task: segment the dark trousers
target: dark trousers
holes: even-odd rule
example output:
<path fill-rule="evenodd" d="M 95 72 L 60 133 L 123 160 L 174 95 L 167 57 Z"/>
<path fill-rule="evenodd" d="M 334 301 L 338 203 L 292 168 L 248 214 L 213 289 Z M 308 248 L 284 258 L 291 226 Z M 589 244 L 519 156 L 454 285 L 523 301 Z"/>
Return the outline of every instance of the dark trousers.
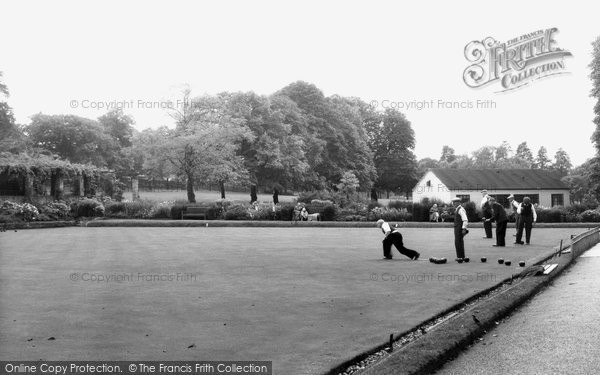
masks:
<path fill-rule="evenodd" d="M 496 244 L 499 246 L 505 246 L 505 239 L 508 221 L 504 221 L 496 224 L 496 240 L 497 240 Z"/>
<path fill-rule="evenodd" d="M 462 228 L 461 226 L 457 227 L 455 225 L 454 230 L 455 244 L 456 254 L 457 258 L 465 258 L 464 237 L 462 233 Z"/>
<path fill-rule="evenodd" d="M 402 235 L 398 232 L 391 232 L 383 241 L 383 249 L 384 257 L 388 258 L 392 258 L 391 247 L 393 244 L 400 253 L 412 259 L 414 257 L 418 254 L 418 252 L 404 247 L 403 243 L 403 239 Z"/>
<path fill-rule="evenodd" d="M 522 241 L 523 229 L 525 229 L 526 235 L 526 243 L 530 243 L 531 234 L 533 221 L 533 217 L 522 217 L 520 221 L 519 222 L 517 235 L 516 240 L 518 243 Z"/>
<path fill-rule="evenodd" d="M 485 234 L 487 238 L 492 238 L 492 222 L 490 221 L 484 221 L 484 226 Z"/>
<path fill-rule="evenodd" d="M 522 216 L 518 214 L 516 214 L 515 218 L 516 220 L 515 225 L 516 223 L 515 228 L 518 234 L 518 232 L 520 224 L 522 221 Z"/>

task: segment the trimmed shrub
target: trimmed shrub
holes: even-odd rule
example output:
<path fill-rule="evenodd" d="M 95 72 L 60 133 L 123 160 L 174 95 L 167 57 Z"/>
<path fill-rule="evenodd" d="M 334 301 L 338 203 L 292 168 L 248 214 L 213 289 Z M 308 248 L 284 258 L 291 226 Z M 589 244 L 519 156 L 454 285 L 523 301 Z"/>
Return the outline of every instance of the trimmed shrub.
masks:
<path fill-rule="evenodd" d="M 412 219 L 412 214 L 405 208 L 398 209 L 394 208 L 374 207 L 368 214 L 368 220 L 375 221 L 381 219 L 388 221 L 408 221 Z"/>
<path fill-rule="evenodd" d="M 225 211 L 224 216 L 225 220 L 247 220 L 251 219 L 250 211 L 249 211 L 247 206 L 240 204 L 233 204 Z"/>
<path fill-rule="evenodd" d="M 166 219 L 171 218 L 171 203 L 169 202 L 162 202 L 158 204 L 155 204 L 151 209 L 148 215 L 152 218 L 161 219 Z"/>
<path fill-rule="evenodd" d="M 293 215 L 295 204 L 293 203 L 280 203 L 275 206 L 275 219 L 277 220 L 290 221 L 293 219 Z"/>
<path fill-rule="evenodd" d="M 252 220 L 273 220 L 275 217 L 274 207 L 272 203 L 258 203 L 253 205 L 254 207 L 250 209 L 250 213 Z"/>
<path fill-rule="evenodd" d="M 183 201 L 179 200 L 181 201 L 175 201 L 171 207 L 170 214 L 171 212 L 171 219 L 176 220 L 180 220 L 182 217 L 182 213 L 186 208 L 188 204 L 187 201 Z"/>
<path fill-rule="evenodd" d="M 321 217 L 322 221 L 334 221 L 337 215 L 338 207 L 334 204 L 328 204 L 323 207 L 323 212 L 322 210 Z"/>
<path fill-rule="evenodd" d="M 46 215 L 49 219 L 53 220 L 57 220 L 67 218 L 70 212 L 70 207 L 65 203 L 61 201 L 56 201 L 58 202 L 53 202 L 42 205 L 39 209 L 41 214 Z"/>
<path fill-rule="evenodd" d="M 566 221 L 566 217 L 568 212 L 564 207 L 560 206 L 550 208 L 546 208 L 540 207 L 536 208 L 537 217 L 539 222 L 551 223 L 562 222 Z"/>
<path fill-rule="evenodd" d="M 465 203 L 464 206 L 467 216 L 469 222 L 477 222 L 481 221 L 481 217 L 483 216 L 479 210 L 477 209 L 477 205 L 473 202 L 469 202 Z"/>
<path fill-rule="evenodd" d="M 99 217 L 104 216 L 105 208 L 102 203 L 94 199 L 87 198 L 83 198 L 71 204 L 71 211 L 74 217 Z"/>
<path fill-rule="evenodd" d="M 596 210 L 587 210 L 582 213 L 580 217 L 583 222 L 600 222 L 600 211 Z"/>

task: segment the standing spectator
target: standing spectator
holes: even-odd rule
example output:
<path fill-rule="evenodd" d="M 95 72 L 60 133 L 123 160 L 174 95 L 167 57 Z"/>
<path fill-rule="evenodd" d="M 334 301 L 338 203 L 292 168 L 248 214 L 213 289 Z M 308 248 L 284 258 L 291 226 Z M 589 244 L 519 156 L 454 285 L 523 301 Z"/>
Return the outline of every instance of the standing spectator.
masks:
<path fill-rule="evenodd" d="M 440 218 L 439 210 L 437 204 L 435 204 L 431 207 L 430 212 L 430 222 L 438 222 Z"/>
<path fill-rule="evenodd" d="M 531 233 L 533 225 L 537 219 L 537 214 L 534 207 L 531 203 L 531 199 L 529 197 L 525 197 L 520 205 L 519 204 L 518 212 L 521 218 L 519 223 L 516 241 L 515 244 L 524 244 L 522 240 L 523 228 L 525 228 L 526 236 L 526 244 L 530 244 Z"/>
<path fill-rule="evenodd" d="M 414 250 L 409 249 L 403 246 L 403 238 L 401 234 L 398 229 L 392 230 L 390 224 L 386 222 L 382 219 L 377 221 L 377 226 L 381 229 L 385 236 L 383 243 L 383 251 L 385 259 L 392 259 L 391 246 L 394 245 L 400 253 L 408 257 L 413 260 L 418 260 L 420 253 Z"/>
<path fill-rule="evenodd" d="M 465 208 L 460 204 L 462 199 L 458 198 L 452 199 L 452 203 L 455 208 L 454 222 L 454 226 L 455 248 L 457 257 L 457 261 L 465 258 L 464 240 L 464 236 L 468 233 L 468 220 Z"/>
<path fill-rule="evenodd" d="M 496 243 L 493 247 L 505 247 L 505 239 L 508 219 L 505 208 L 500 204 L 496 202 L 495 198 L 491 197 L 489 200 L 493 211 L 493 217 L 487 220 L 496 221 Z"/>
<path fill-rule="evenodd" d="M 491 239 L 492 237 L 492 223 L 487 219 L 491 219 L 493 215 L 492 209 L 489 200 L 490 196 L 488 195 L 487 190 L 482 190 L 482 199 L 480 205 L 484 219 L 484 223 L 485 237 Z"/>
<path fill-rule="evenodd" d="M 303 207 L 301 203 L 296 203 L 298 204 L 294 207 L 293 218 L 294 221 L 298 221 L 302 218 L 301 217 L 300 215 Z"/>

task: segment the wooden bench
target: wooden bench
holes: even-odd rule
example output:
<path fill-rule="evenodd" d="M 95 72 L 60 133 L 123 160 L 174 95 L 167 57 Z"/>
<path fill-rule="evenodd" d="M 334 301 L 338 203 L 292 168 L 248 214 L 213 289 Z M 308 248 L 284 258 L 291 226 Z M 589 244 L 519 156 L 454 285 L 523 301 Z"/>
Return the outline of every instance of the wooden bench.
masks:
<path fill-rule="evenodd" d="M 205 220 L 208 219 L 209 210 L 212 208 L 208 206 L 189 206 L 184 210 L 182 210 L 181 217 L 182 221 L 184 219 L 199 219 L 201 218 Z"/>

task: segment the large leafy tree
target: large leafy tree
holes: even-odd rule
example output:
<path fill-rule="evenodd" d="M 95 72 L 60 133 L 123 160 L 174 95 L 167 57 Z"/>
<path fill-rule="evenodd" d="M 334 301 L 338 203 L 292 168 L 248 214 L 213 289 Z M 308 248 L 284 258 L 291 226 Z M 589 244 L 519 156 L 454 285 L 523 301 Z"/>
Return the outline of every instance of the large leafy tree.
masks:
<path fill-rule="evenodd" d="M 415 144 L 414 132 L 410 123 L 403 114 L 394 109 L 387 109 L 381 115 L 379 124 L 371 121 L 367 129 L 369 138 L 369 144 L 374 154 L 374 160 L 377 171 L 378 178 L 376 184 L 377 188 L 387 191 L 396 191 L 407 192 L 411 191 L 417 181 L 417 167 L 416 158 L 413 151 Z"/>
<path fill-rule="evenodd" d="M 124 114 L 122 109 L 115 109 L 98 118 L 99 123 L 104 127 L 104 131 L 112 137 L 118 144 L 122 148 L 128 147 L 132 145 L 131 139 L 133 138 L 135 120 L 128 115 Z"/>
<path fill-rule="evenodd" d="M 566 151 L 561 148 L 555 153 L 554 159 L 555 159 L 553 166 L 552 164 L 552 169 L 559 171 L 563 175 L 567 175 L 572 168 L 572 164 L 569 156 Z"/>
<path fill-rule="evenodd" d="M 592 60 L 589 65 L 591 71 L 590 74 L 590 78 L 592 82 L 592 89 L 589 95 L 597 100 L 593 108 L 594 112 L 594 117 L 593 122 L 595 123 L 596 127 L 591 139 L 596 149 L 596 156 L 590 161 L 590 188 L 596 197 L 600 199 L 600 36 L 592 43 Z"/>
<path fill-rule="evenodd" d="M 152 179 L 167 179 L 171 174 L 175 173 L 169 162 L 166 158 L 163 152 L 168 146 L 167 142 L 171 136 L 172 130 L 164 126 L 156 129 L 145 129 L 140 132 L 134 132 L 131 140 L 132 146 L 123 149 L 124 159 L 122 174 L 129 176 L 136 176 L 142 173 Z"/>
<path fill-rule="evenodd" d="M 253 135 L 252 139 L 246 139 L 242 140 L 238 153 L 242 157 L 252 183 L 263 188 L 281 186 L 288 188 L 301 179 L 302 175 L 308 168 L 305 156 L 304 143 L 301 136 L 293 133 L 293 125 L 303 121 L 302 115 L 294 102 L 284 96 L 274 95 L 270 97 L 260 96 L 252 92 L 229 94 L 228 107 L 235 116 L 245 119 L 246 125 Z"/>
<path fill-rule="evenodd" d="M 524 141 L 517 146 L 516 154 L 515 157 L 523 161 L 524 161 L 524 163 L 528 165 L 528 168 L 531 168 L 533 166 L 534 162 L 533 154 L 526 141 Z"/>
<path fill-rule="evenodd" d="M 365 133 L 364 126 L 367 105 L 358 99 L 335 96 L 326 98 L 321 91 L 314 85 L 299 81 L 286 86 L 274 95 L 285 96 L 292 100 L 300 110 L 303 120 L 292 126 L 292 133 L 300 135 L 303 141 L 306 159 L 310 168 L 304 176 L 306 183 L 305 187 L 321 188 L 328 187 L 334 187 L 334 182 L 339 181 L 345 171 L 352 170 L 360 181 L 363 189 L 370 187 L 373 179 L 376 175 L 371 152 L 365 140 Z"/>
<path fill-rule="evenodd" d="M 451 147 L 447 145 L 444 145 L 442 149 L 442 153 L 439 161 L 442 162 L 451 163 L 455 160 L 456 160 L 455 150 Z"/>
<path fill-rule="evenodd" d="M 185 91 L 184 98 L 185 107 L 173 114 L 177 121 L 176 128 L 162 147 L 164 158 L 170 162 L 175 169 L 187 179 L 187 194 L 189 203 L 195 203 L 194 182 L 198 179 L 211 183 L 218 183 L 223 188 L 225 183 L 230 182 L 237 183 L 248 178 L 244 166 L 243 158 L 238 155 L 239 146 L 243 140 L 250 141 L 254 138 L 246 125 L 244 118 L 237 117 L 231 111 L 227 104 L 229 97 L 226 93 L 215 96 L 205 96 L 189 100 L 189 91 Z"/>
<path fill-rule="evenodd" d="M 9 97 L 9 91 L 7 85 L 0 81 L 0 152 L 5 151 L 17 153 L 23 150 L 26 144 L 26 140 L 20 127 L 16 123 L 12 108 L 3 99 Z M 2 72 L 0 72 L 0 79 L 2 78 Z"/>
<path fill-rule="evenodd" d="M 495 147 L 495 161 L 498 162 L 509 159 L 511 157 L 512 149 L 510 145 L 507 141 L 503 141 L 501 145 L 497 147 Z"/>
<path fill-rule="evenodd" d="M 537 156 L 535 163 L 535 167 L 538 169 L 547 169 L 551 166 L 551 161 L 548 157 L 547 153 L 547 149 L 543 146 L 542 145 L 538 151 Z"/>
<path fill-rule="evenodd" d="M 117 149 L 117 144 L 104 130 L 101 124 L 96 121 L 73 115 L 45 115 L 40 113 L 33 116 L 31 124 L 25 128 L 34 146 L 48 150 L 61 157 L 75 163 L 91 163 L 97 166 L 107 166 L 109 160 Z"/>
<path fill-rule="evenodd" d="M 495 148 L 492 146 L 484 146 L 472 152 L 473 166 L 475 168 L 483 169 L 486 168 L 494 168 L 496 160 L 495 153 Z"/>

